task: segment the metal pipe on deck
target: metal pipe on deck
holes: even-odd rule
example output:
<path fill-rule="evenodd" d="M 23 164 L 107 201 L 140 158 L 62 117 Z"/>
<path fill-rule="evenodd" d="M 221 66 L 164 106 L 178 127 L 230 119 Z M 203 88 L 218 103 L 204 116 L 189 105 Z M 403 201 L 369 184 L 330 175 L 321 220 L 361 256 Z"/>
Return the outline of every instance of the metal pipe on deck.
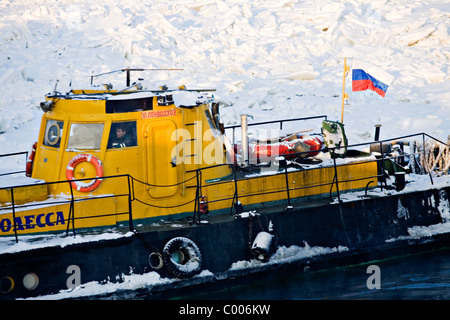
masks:
<path fill-rule="evenodd" d="M 379 141 L 380 131 L 381 124 L 376 124 L 375 127 L 375 136 L 374 141 Z"/>

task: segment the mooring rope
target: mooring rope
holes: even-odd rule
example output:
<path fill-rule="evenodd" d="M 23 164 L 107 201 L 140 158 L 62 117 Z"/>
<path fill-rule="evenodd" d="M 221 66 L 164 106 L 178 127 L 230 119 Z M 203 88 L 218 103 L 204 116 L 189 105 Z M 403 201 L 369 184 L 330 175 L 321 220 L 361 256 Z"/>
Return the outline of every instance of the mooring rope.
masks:
<path fill-rule="evenodd" d="M 434 172 L 438 175 L 445 175 L 449 174 L 450 164 L 450 146 L 448 145 L 431 140 L 429 140 L 424 143 L 417 142 L 419 157 L 419 161 L 420 165 L 424 168 L 427 173 Z"/>

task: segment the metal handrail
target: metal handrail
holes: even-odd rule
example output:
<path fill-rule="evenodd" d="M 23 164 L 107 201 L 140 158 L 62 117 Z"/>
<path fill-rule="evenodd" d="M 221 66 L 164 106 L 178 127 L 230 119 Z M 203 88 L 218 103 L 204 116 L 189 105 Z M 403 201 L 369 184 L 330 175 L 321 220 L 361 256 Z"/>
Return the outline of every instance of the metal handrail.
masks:
<path fill-rule="evenodd" d="M 330 185 L 331 191 L 335 183 L 337 187 L 337 195 L 340 202 L 340 199 L 338 183 L 350 182 L 379 177 L 383 176 L 381 175 L 369 176 L 361 178 L 352 179 L 348 180 L 341 180 L 337 178 L 337 167 L 348 166 L 356 165 L 362 162 L 346 163 L 337 165 L 335 160 L 333 162 L 333 166 L 335 169 L 335 175 L 333 181 L 325 183 L 311 185 L 299 187 L 288 187 L 288 181 L 287 176 L 297 173 L 299 171 L 292 171 L 290 172 L 285 169 L 275 174 L 276 175 L 282 175 L 282 174 L 286 176 L 286 189 L 279 190 L 266 192 L 262 192 L 251 194 L 239 194 L 239 189 L 235 186 L 235 193 L 233 197 L 227 197 L 219 199 L 208 200 L 208 203 L 213 203 L 223 201 L 232 200 L 236 198 L 243 197 L 250 197 L 263 195 L 267 194 L 276 193 L 286 192 L 288 195 L 288 206 L 290 206 L 291 199 L 288 191 L 319 187 L 323 186 Z M 232 180 L 221 180 L 223 181 L 211 182 L 207 184 L 197 185 L 188 187 L 186 188 L 213 187 L 222 184 L 228 183 Z M 246 177 L 238 178 L 235 174 L 234 179 L 235 184 L 239 181 L 242 181 L 256 179 L 265 178 L 265 175 L 259 176 Z M 219 166 L 218 164 L 214 166 L 198 169 L 195 171 L 200 171 L 208 169 Z M 310 152 L 302 152 L 300 153 L 293 153 L 289 155 L 299 155 L 308 153 Z M 302 171 L 308 171 L 318 169 L 316 168 L 309 168 L 305 169 L 302 169 Z M 375 159 L 371 162 L 377 162 L 382 161 L 381 159 Z M 236 165 L 232 165 L 233 169 L 237 167 Z M 405 154 L 404 156 L 409 156 Z"/>
<path fill-rule="evenodd" d="M 246 125 L 251 126 L 263 125 L 267 124 L 280 123 L 280 130 L 282 129 L 282 125 L 284 122 L 303 121 L 316 119 L 323 118 L 327 121 L 327 116 L 325 115 L 321 115 L 319 116 L 304 117 L 298 118 L 285 119 L 277 120 L 265 121 L 263 122 L 249 123 Z M 241 127 L 240 123 L 239 125 L 234 125 L 226 126 L 225 129 L 234 129 L 238 127 Z"/>
<path fill-rule="evenodd" d="M 127 174 L 102 177 L 102 179 L 110 179 L 127 177 L 127 183 L 128 191 L 122 194 L 108 195 L 104 195 L 86 198 L 76 198 L 73 193 L 72 180 L 39 183 L 39 185 L 46 185 L 62 183 L 69 183 L 70 187 L 70 198 L 66 201 L 61 201 L 51 202 L 54 204 L 69 203 L 70 205 L 66 234 L 68 235 L 71 221 L 72 225 L 73 234 L 75 234 L 75 221 L 79 219 L 84 219 L 105 216 L 114 216 L 128 214 L 129 226 L 131 232 L 134 228 L 133 224 L 132 203 L 135 200 L 146 205 L 152 206 L 151 204 L 147 204 L 135 197 L 134 186 L 134 182 L 144 183 Z M 299 187 L 289 187 L 288 176 L 298 171 L 289 172 L 285 168 L 284 172 L 276 173 L 286 175 L 286 189 L 254 194 L 240 195 L 237 186 L 237 182 L 242 180 L 255 179 L 260 177 L 244 177 L 238 178 L 236 175 L 237 164 L 232 164 L 234 174 L 235 192 L 233 196 L 220 199 L 209 199 L 207 203 L 232 200 L 231 211 L 235 200 L 241 197 L 248 197 L 272 193 L 287 192 L 288 196 L 288 204 L 290 207 L 290 199 L 289 191 L 326 185 L 330 185 L 330 195 L 334 184 L 336 184 L 338 199 L 340 203 L 339 183 L 355 181 L 363 179 L 378 178 L 383 176 L 383 172 L 379 175 L 355 179 L 345 180 L 340 180 L 337 174 L 336 167 L 343 166 L 354 165 L 361 162 L 337 164 L 336 157 L 333 157 L 333 166 L 335 169 L 335 176 L 332 182 Z M 95 200 L 103 198 L 114 198 L 128 196 L 128 212 L 98 215 L 86 217 L 75 217 L 75 206 L 77 202 Z M 184 183 L 195 178 L 196 184 L 187 188 L 196 187 L 195 197 L 193 200 L 176 206 L 186 205 L 194 201 L 193 222 L 195 222 L 197 213 L 200 220 L 200 215 L 198 211 L 200 198 L 202 196 L 201 187 L 206 188 L 220 184 L 230 182 L 230 180 L 213 182 L 204 184 L 202 177 L 202 171 L 224 165 L 230 166 L 230 164 L 219 164 L 211 166 L 188 171 L 197 173 L 194 177 L 180 183 Z M 410 153 L 392 157 L 386 157 L 383 151 L 382 144 L 391 141 L 409 138 L 417 136 L 422 136 L 423 140 L 428 137 L 447 146 L 448 145 L 437 139 L 425 133 L 408 135 L 391 139 L 356 144 L 348 146 L 347 148 L 377 144 L 380 144 L 381 159 L 371 160 L 377 162 L 381 161 L 383 167 L 385 159 L 396 159 L 400 157 L 409 157 L 417 155 L 419 153 Z M 0 189 L 10 189 L 12 202 L 11 207 L 0 208 L 0 210 L 12 209 L 16 242 L 18 241 L 17 224 L 15 217 L 16 209 L 35 206 L 42 206 L 42 203 L 31 203 L 23 205 L 16 205 L 14 199 L 14 189 L 19 187 L 34 186 L 38 184 L 29 184 L 4 187 Z M 22 154 L 29 154 L 26 152 L 21 152 L 12 154 L 0 155 L 0 157 L 17 155 Z M 298 156 L 309 152 L 299 152 L 301 153 L 289 154 Z M 74 180 L 77 181 L 92 180 L 92 178 Z M 330 148 L 329 151 L 334 153 L 335 148 Z M 316 168 L 302 169 L 303 170 L 313 170 Z M 433 182 L 430 171 L 430 177 L 432 184 Z M 166 187 L 170 185 L 164 185 L 160 187 Z M 26 226 L 29 224 L 21 224 Z"/>
<path fill-rule="evenodd" d="M 279 123 L 279 130 L 282 130 L 283 126 L 283 123 L 288 122 L 300 121 L 304 121 L 318 119 L 324 118 L 322 119 L 327 120 L 327 116 L 325 115 L 321 115 L 319 116 L 314 116 L 297 118 L 287 119 L 275 120 L 267 121 L 252 123 L 248 123 L 247 126 L 249 127 L 253 126 L 257 126 L 269 124 Z M 232 139 L 233 145 L 235 142 L 235 130 L 236 128 L 240 128 L 242 126 L 239 124 L 237 125 L 232 125 L 224 127 L 225 131 L 227 129 L 232 129 Z"/>
<path fill-rule="evenodd" d="M 114 178 L 127 177 L 128 185 L 128 193 L 124 194 L 108 195 L 103 195 L 95 197 L 83 198 L 75 198 L 73 192 L 72 181 L 81 181 L 92 180 L 92 178 L 87 178 L 74 180 L 70 180 L 50 182 L 45 182 L 37 184 L 31 184 L 10 186 L 1 188 L 0 189 L 10 189 L 11 195 L 11 205 L 0 208 L 0 210 L 11 210 L 12 212 L 13 224 L 15 241 L 18 242 L 18 227 L 16 217 L 16 209 L 37 206 L 43 206 L 43 203 L 31 203 L 23 205 L 16 205 L 14 197 L 14 189 L 23 187 L 27 187 L 41 185 L 49 185 L 65 183 L 69 183 L 70 195 L 70 200 L 51 202 L 52 205 L 57 204 L 70 204 L 69 214 L 67 220 L 67 226 L 66 235 L 68 235 L 70 227 L 70 222 L 72 222 L 73 235 L 75 235 L 75 220 L 99 217 L 114 216 L 126 214 L 129 214 L 129 219 L 130 231 L 133 231 L 131 198 L 132 193 L 131 190 L 130 175 L 124 174 L 125 175 L 107 176 L 101 179 L 109 179 Z M 128 196 L 129 212 L 121 213 L 104 214 L 80 218 L 75 216 L 75 203 L 84 201 L 99 200 L 97 199 L 122 197 L 124 196 Z M 25 223 L 21 225 L 24 227 L 37 226 L 37 223 Z"/>
<path fill-rule="evenodd" d="M 286 176 L 286 189 L 268 192 L 264 192 L 253 194 L 240 195 L 237 186 L 237 181 L 239 181 L 265 177 L 237 178 L 235 173 L 236 163 L 232 164 L 235 184 L 235 193 L 232 197 L 220 198 L 222 199 L 209 200 L 208 203 L 212 203 L 222 201 L 233 200 L 231 207 L 231 211 L 235 198 L 236 200 L 240 197 L 248 197 L 262 195 L 270 193 L 287 192 L 287 196 L 288 206 L 290 206 L 290 200 L 289 190 L 295 190 L 308 188 L 312 188 L 325 185 L 330 185 L 330 195 L 333 188 L 333 185 L 336 184 L 336 190 L 339 203 L 341 202 L 339 188 L 339 183 L 356 181 L 364 179 L 379 178 L 384 177 L 385 167 L 385 160 L 391 159 L 395 159 L 403 157 L 410 157 L 416 155 L 417 153 L 402 154 L 401 156 L 393 156 L 386 157 L 382 147 L 383 143 L 401 140 L 418 136 L 422 136 L 424 141 L 425 136 L 449 147 L 449 145 L 425 133 L 417 133 L 419 134 L 414 134 L 402 136 L 390 139 L 379 140 L 370 142 L 360 143 L 347 146 L 347 148 L 351 148 L 376 144 L 380 144 L 381 159 L 376 159 L 372 161 L 381 163 L 382 173 L 374 176 L 347 180 L 340 180 L 337 174 L 337 167 L 344 166 L 354 165 L 358 163 L 346 163 L 337 165 L 335 156 L 333 159 L 333 166 L 335 170 L 335 175 L 331 183 L 322 184 L 292 188 L 289 188 L 287 176 L 293 173 L 286 170 L 283 171 Z M 230 181 L 220 181 L 216 182 L 212 182 L 202 187 L 206 187 L 216 186 L 219 184 L 227 183 Z M 197 169 L 194 171 L 200 171 L 224 165 L 231 165 L 229 164 L 220 164 L 216 165 Z M 291 156 L 299 156 L 310 152 L 301 152 L 289 154 Z M 334 151 L 338 148 L 328 148 L 328 150 L 334 154 Z M 433 185 L 433 180 L 430 172 L 429 171 L 430 180 Z M 264 124 L 278 122 L 276 121 L 263 122 Z M 383 190 L 383 182 L 381 182 L 379 187 Z M 191 187 L 199 188 L 199 185 Z M 307 170 L 314 170 L 315 168 L 310 169 L 304 169 Z M 262 161 L 266 158 L 259 158 Z M 266 159 L 274 159 L 269 157 Z M 365 187 L 367 188 L 370 183 Z M 386 182 L 384 182 L 386 187 Z"/>
<path fill-rule="evenodd" d="M 45 206 L 45 204 L 38 202 L 16 205 L 14 197 L 14 190 L 17 188 L 35 186 L 61 184 L 68 183 L 70 192 L 68 200 L 53 201 L 48 205 L 68 204 L 70 205 L 67 220 L 66 236 L 68 235 L 71 228 L 74 236 L 76 231 L 75 223 L 77 220 L 101 217 L 116 216 L 128 214 L 129 230 L 134 231 L 132 202 L 136 201 L 148 206 L 159 207 L 154 205 L 146 203 L 135 196 L 134 183 L 135 181 L 146 185 L 150 185 L 134 178 L 128 174 L 121 174 L 123 175 L 105 176 L 100 178 L 103 180 L 118 178 L 126 178 L 128 192 L 124 192 L 119 194 L 109 195 L 102 195 L 91 197 L 74 197 L 72 182 L 77 181 L 88 181 L 93 179 L 91 178 L 87 178 L 72 180 L 67 180 L 51 182 L 44 182 L 37 184 L 30 184 L 9 186 L 0 188 L 0 189 L 9 189 L 11 193 L 11 205 L 0 207 L 0 210 L 12 210 L 12 218 L 14 225 L 10 226 L 14 228 L 14 236 L 17 243 L 18 241 L 18 227 L 15 214 L 17 209 L 21 209 L 29 207 L 34 207 Z M 78 202 L 89 201 L 108 198 L 117 198 L 119 197 L 128 197 L 128 212 L 104 213 L 96 215 L 90 215 L 86 217 L 77 217 L 75 207 Z M 176 207 L 186 205 L 193 202 L 197 202 L 195 197 L 194 199 L 182 204 L 171 206 Z M 38 223 L 22 223 L 21 226 L 24 227 L 36 226 Z M 182 183 L 188 182 L 193 179 L 188 179 Z M 160 187 L 167 187 L 170 185 L 163 185 Z"/>
<path fill-rule="evenodd" d="M 20 155 L 25 155 L 25 164 L 28 158 L 28 151 L 21 151 L 23 152 L 19 152 L 4 154 L 0 154 L 0 158 L 2 157 L 6 157 Z M 25 170 L 20 170 L 22 171 L 17 171 L 5 173 L 0 173 L 0 176 L 10 175 L 19 173 L 23 173 L 27 171 Z"/>

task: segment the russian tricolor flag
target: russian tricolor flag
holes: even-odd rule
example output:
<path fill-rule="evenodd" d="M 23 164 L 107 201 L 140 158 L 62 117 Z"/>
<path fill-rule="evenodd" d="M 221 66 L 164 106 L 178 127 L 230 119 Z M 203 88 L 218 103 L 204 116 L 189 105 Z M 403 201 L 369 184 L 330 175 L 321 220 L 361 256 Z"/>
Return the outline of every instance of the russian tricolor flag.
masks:
<path fill-rule="evenodd" d="M 358 61 L 354 60 L 352 68 L 352 91 L 362 91 L 370 89 L 376 92 L 383 97 L 384 97 L 389 86 L 393 79 L 393 77 L 388 73 L 368 63 L 362 61 Z"/>

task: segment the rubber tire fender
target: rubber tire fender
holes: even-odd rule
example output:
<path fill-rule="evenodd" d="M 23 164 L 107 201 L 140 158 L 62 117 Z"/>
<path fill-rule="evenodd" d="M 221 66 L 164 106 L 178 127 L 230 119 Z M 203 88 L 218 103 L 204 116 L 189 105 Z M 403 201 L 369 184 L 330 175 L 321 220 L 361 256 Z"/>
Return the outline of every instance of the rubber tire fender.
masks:
<path fill-rule="evenodd" d="M 200 250 L 196 244 L 190 239 L 183 237 L 177 237 L 168 241 L 165 245 L 163 251 L 163 261 L 170 274 L 178 278 L 183 279 L 189 278 L 199 273 L 202 269 L 202 258 Z M 178 261 L 173 258 L 176 256 Z"/>

